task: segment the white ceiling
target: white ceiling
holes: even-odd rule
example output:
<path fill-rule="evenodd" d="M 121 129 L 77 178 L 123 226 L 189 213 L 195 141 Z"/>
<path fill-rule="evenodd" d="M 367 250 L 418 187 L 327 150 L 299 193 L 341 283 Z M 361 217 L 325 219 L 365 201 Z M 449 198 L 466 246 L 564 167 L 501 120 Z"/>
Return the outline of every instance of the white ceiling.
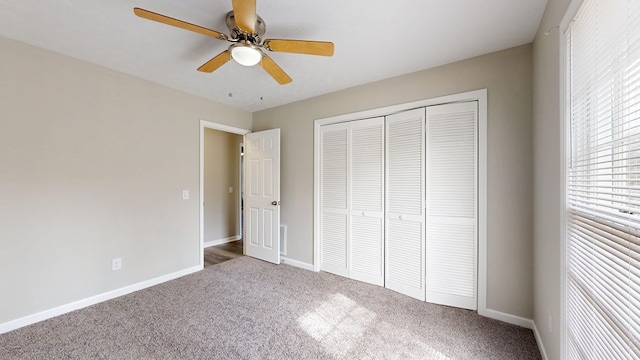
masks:
<path fill-rule="evenodd" d="M 230 43 L 137 17 L 133 13 L 133 7 L 139 7 L 229 34 L 224 21 L 227 12 L 231 10 L 231 0 L 0 0 L 0 35 L 106 67 L 176 89 L 249 111 L 256 111 L 371 82 L 531 42 L 539 25 L 547 0 L 281 0 L 257 0 L 257 11 L 266 23 L 265 39 L 275 38 L 332 41 L 335 45 L 335 56 L 328 57 L 281 53 L 268 53 L 294 80 L 288 85 L 279 85 L 258 66 L 247 68 L 232 61 L 210 74 L 195 71 L 199 66 L 228 47 Z"/>

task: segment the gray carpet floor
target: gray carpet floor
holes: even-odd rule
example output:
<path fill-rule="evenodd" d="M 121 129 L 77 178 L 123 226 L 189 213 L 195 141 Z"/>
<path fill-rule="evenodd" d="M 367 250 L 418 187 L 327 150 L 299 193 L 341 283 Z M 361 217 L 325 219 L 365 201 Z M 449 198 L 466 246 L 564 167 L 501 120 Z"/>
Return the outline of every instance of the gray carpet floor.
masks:
<path fill-rule="evenodd" d="M 438 359 L 541 359 L 532 331 L 479 316 L 471 311 L 435 305 L 419 301 L 389 290 L 325 273 L 316 273 L 284 265 L 273 265 L 247 257 L 240 257 L 181 278 L 0 335 L 0 359 Z"/>

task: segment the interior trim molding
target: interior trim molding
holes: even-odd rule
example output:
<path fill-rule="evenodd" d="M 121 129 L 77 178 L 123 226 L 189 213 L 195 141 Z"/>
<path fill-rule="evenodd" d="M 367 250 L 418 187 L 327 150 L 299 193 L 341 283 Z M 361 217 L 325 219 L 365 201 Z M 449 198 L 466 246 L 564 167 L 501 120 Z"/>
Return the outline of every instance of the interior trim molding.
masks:
<path fill-rule="evenodd" d="M 478 313 L 482 315 L 488 311 L 487 306 L 487 191 L 488 176 L 487 172 L 488 166 L 487 155 L 488 97 L 486 88 L 471 91 L 396 105 L 314 120 L 314 195 L 313 246 L 314 251 L 313 260 L 314 271 L 320 271 L 320 257 L 321 253 L 319 216 L 320 212 L 320 162 L 321 126 L 330 124 L 390 115 L 411 109 L 458 102 L 478 101 L 478 227 L 478 276 L 477 281 Z"/>
<path fill-rule="evenodd" d="M 228 132 L 240 135 L 245 135 L 252 132 L 251 130 L 239 128 L 223 124 L 213 122 L 201 119 L 199 127 L 199 197 L 200 201 L 199 206 L 199 239 L 200 243 L 199 250 L 200 267 L 204 269 L 204 248 L 206 247 L 204 241 L 204 137 L 205 129 L 210 129 Z"/>
<path fill-rule="evenodd" d="M 236 241 L 241 239 L 241 235 L 237 235 L 226 238 L 220 239 L 219 239 L 206 242 L 203 243 L 203 248 L 220 245 L 231 242 Z"/>
<path fill-rule="evenodd" d="M 533 330 L 535 338 L 543 360 L 548 360 L 549 358 L 547 355 L 542 339 L 538 331 L 538 329 L 534 321 L 533 326 Z"/>
<path fill-rule="evenodd" d="M 109 300 L 137 291 L 169 281 L 195 272 L 202 270 L 203 266 L 196 266 L 144 281 L 100 294 L 76 301 L 26 316 L 0 324 L 0 334 L 8 332 L 26 326 L 77 310 Z"/>
<path fill-rule="evenodd" d="M 490 309 L 486 309 L 482 312 L 477 312 L 482 316 L 518 326 L 533 330 L 535 325 L 533 320 L 526 318 L 502 312 Z"/>
<path fill-rule="evenodd" d="M 559 196 L 557 206 L 559 207 L 560 223 L 558 238 L 560 242 L 560 274 L 562 274 L 560 293 L 560 315 L 556 317 L 556 333 L 558 331 L 560 356 L 565 359 L 567 355 L 567 275 L 567 246 L 567 213 L 566 209 L 567 189 L 567 162 L 569 151 L 567 137 L 570 132 L 570 119 L 567 113 L 568 105 L 566 99 L 569 92 L 566 79 L 568 70 L 567 60 L 568 54 L 566 34 L 571 23 L 585 0 L 571 0 L 560 24 L 559 47 L 559 77 L 558 81 L 559 89 L 559 129 L 560 150 L 559 159 Z M 545 356 L 543 344 L 543 339 L 553 339 L 551 332 L 547 333 L 543 327 L 543 334 L 536 333 L 540 338 L 541 353 Z M 554 300 L 543 303 L 542 309 L 535 308 L 542 314 L 554 314 L 550 308 Z"/>
<path fill-rule="evenodd" d="M 314 271 L 314 265 L 309 263 L 307 263 L 292 259 L 281 256 L 281 262 L 285 264 L 307 270 L 312 271 Z"/>
<path fill-rule="evenodd" d="M 569 26 L 575 17 L 580 8 L 585 0 L 571 0 L 567 9 L 559 25 L 560 34 L 565 34 Z M 563 79 L 560 80 L 563 81 Z"/>

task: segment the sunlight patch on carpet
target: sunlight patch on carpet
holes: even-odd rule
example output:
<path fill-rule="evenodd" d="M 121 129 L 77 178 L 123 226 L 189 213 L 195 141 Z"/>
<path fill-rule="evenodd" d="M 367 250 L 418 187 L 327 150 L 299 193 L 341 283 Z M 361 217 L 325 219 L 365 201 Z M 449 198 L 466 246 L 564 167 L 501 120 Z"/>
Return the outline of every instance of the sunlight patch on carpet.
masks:
<path fill-rule="evenodd" d="M 347 297 L 339 293 L 333 295 L 331 299 L 323 302 L 315 309 L 298 318 L 298 323 L 311 337 L 320 342 L 327 351 L 336 356 L 343 356 L 349 353 L 350 350 L 361 341 L 368 324 L 376 317 L 376 314 L 360 306 L 355 302 Z"/>
<path fill-rule="evenodd" d="M 418 355 L 421 359 L 436 360 L 449 360 L 447 356 L 425 344 L 420 338 L 403 329 L 399 329 L 388 323 L 376 321 L 375 313 L 359 305 L 354 301 L 342 294 L 336 293 L 329 300 L 321 302 L 317 307 L 298 318 L 298 323 L 305 332 L 321 344 L 328 353 L 338 357 L 344 357 L 357 347 L 374 357 L 378 351 L 385 353 L 392 349 L 408 345 L 412 349 L 411 354 L 402 354 L 414 358 Z M 384 332 L 386 338 L 384 344 L 374 344 L 368 338 L 367 331 Z M 407 351 L 400 351 L 397 355 Z"/>

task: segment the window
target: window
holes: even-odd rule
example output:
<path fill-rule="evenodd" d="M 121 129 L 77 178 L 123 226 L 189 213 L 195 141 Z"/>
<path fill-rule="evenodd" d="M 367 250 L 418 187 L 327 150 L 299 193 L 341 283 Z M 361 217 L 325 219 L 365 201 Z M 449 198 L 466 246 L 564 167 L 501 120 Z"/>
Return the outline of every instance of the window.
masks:
<path fill-rule="evenodd" d="M 568 359 L 640 359 L 640 0 L 585 0 L 566 32 L 567 48 L 567 76 L 566 80 L 569 154 L 567 160 L 566 185 L 567 203 L 566 270 L 566 353 Z"/>

